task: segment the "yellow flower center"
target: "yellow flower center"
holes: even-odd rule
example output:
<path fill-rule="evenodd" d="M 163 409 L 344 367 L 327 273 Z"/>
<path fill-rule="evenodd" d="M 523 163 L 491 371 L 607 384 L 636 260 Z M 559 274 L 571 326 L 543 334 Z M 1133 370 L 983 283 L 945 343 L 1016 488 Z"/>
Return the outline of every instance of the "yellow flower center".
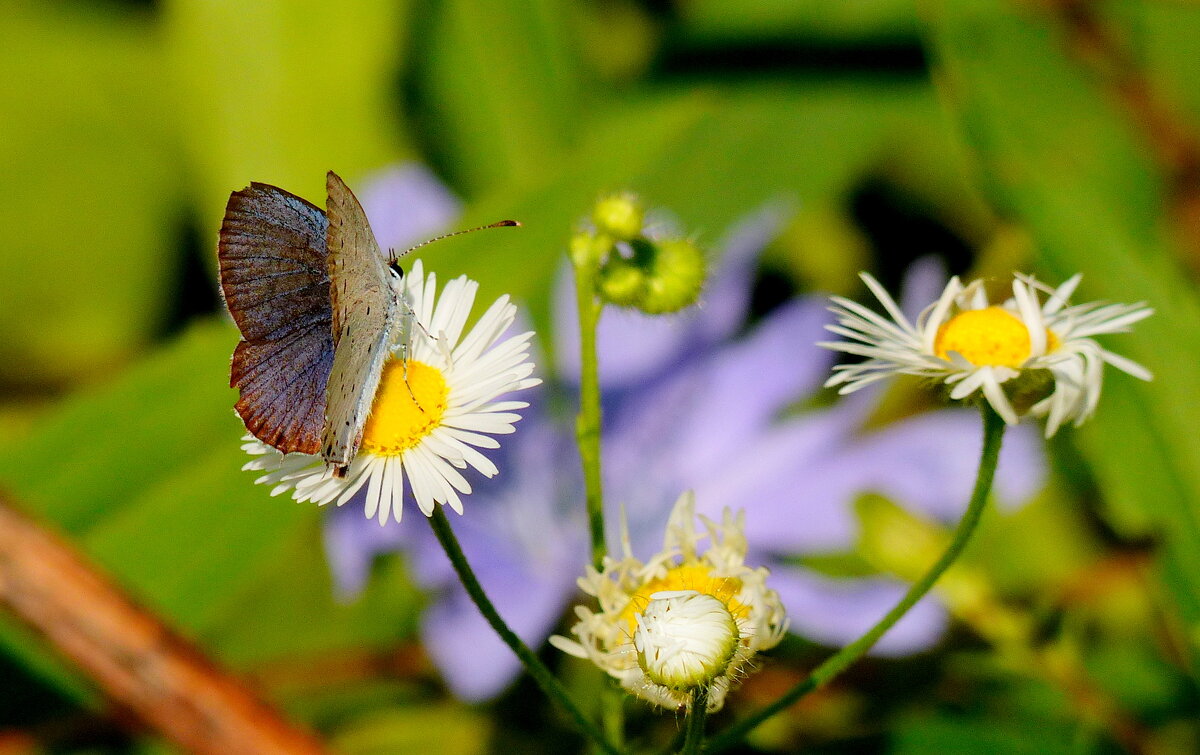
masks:
<path fill-rule="evenodd" d="M 685 564 L 671 568 L 665 576 L 651 580 L 640 587 L 632 596 L 620 615 L 620 619 L 626 622 L 631 637 L 637 628 L 637 614 L 645 610 L 649 603 L 653 594 L 664 591 L 692 590 L 709 595 L 721 601 L 735 619 L 748 617 L 750 609 L 734 599 L 741 590 L 742 586 L 740 579 L 724 577 L 714 577 L 707 566 L 697 563 Z"/>
<path fill-rule="evenodd" d="M 379 456 L 395 456 L 415 446 L 440 424 L 447 405 L 448 387 L 440 370 L 420 362 L 393 359 L 385 365 L 370 415 L 365 423 L 361 450 Z"/>
<path fill-rule="evenodd" d="M 1019 368 L 1031 357 L 1031 340 L 1029 332 L 1022 320 L 1003 308 L 996 306 L 991 306 L 983 309 L 962 311 L 940 327 L 935 339 L 934 350 L 938 357 L 949 360 L 950 352 L 956 352 L 973 365 L 979 366 L 990 365 Z M 1051 331 L 1047 330 L 1047 352 L 1053 351 L 1058 345 L 1057 339 Z"/>

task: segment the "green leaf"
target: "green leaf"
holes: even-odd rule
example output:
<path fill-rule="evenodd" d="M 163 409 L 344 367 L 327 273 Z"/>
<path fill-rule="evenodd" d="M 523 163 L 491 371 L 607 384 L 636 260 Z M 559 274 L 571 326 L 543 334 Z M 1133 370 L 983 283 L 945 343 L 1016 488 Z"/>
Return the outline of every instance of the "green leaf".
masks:
<path fill-rule="evenodd" d="M 70 400 L 29 439 L 4 448 L 11 463 L 0 474 L 4 485 L 25 508 L 71 533 L 80 547 L 140 602 L 223 659 L 241 664 L 278 659 L 287 653 L 319 654 L 339 649 L 377 647 L 396 642 L 411 629 L 419 597 L 395 567 L 356 603 L 342 606 L 333 597 L 319 536 L 320 511 L 315 506 L 269 496 L 269 489 L 253 484 L 255 474 L 239 470 L 246 458 L 238 446 L 244 430 L 231 409 L 234 397 L 228 386 L 228 359 L 238 334 L 227 323 L 211 322 L 196 326 L 176 342 L 111 385 Z M 29 657 L 30 644 L 6 633 L 0 639 L 13 657 L 24 658 L 46 679 L 62 673 L 41 656 Z"/>
<path fill-rule="evenodd" d="M 1039 245 L 1041 264 L 1056 282 L 1075 272 L 1085 273 L 1079 300 L 1147 301 L 1158 313 L 1136 326 L 1136 333 L 1105 341 L 1111 348 L 1150 367 L 1157 377 L 1147 385 L 1110 370 L 1097 416 L 1078 432 L 1079 442 L 1107 496 L 1128 521 L 1141 517 L 1155 524 L 1166 538 L 1164 573 L 1183 617 L 1191 627 L 1200 627 L 1200 432 L 1200 406 L 1194 398 L 1200 393 L 1200 328 L 1200 299 L 1178 264 L 1178 254 L 1164 234 L 1167 192 L 1142 143 L 1138 126 L 1065 55 L 1063 44 L 1043 18 L 998 2 L 941 1 L 930 19 L 948 106 L 958 114 L 985 168 L 994 200 L 1032 231 Z"/>
<path fill-rule="evenodd" d="M 445 706 L 441 707 L 392 708 L 361 717 L 340 731 L 332 743 L 336 750 L 347 755 L 388 755 L 392 753 L 437 751 L 443 755 L 469 755 L 486 752 L 488 736 L 491 726 L 487 719 L 465 708 Z"/>
<path fill-rule="evenodd" d="M 311 0 L 283 3 L 204 2 L 197 0 L 175 0 L 165 5 L 165 36 L 174 98 L 171 102 L 198 187 L 197 207 L 213 246 L 227 196 L 253 180 L 273 184 L 323 205 L 326 171 L 334 169 L 354 186 L 365 172 L 393 161 L 399 149 L 400 124 L 392 100 L 404 53 L 402 29 L 406 4 L 382 0 L 337 5 Z"/>
<path fill-rule="evenodd" d="M 924 179 L 927 185 L 964 187 L 962 162 L 947 146 L 950 132 L 926 82 L 833 84 L 812 82 L 786 86 L 762 85 L 700 91 L 669 89 L 612 106 L 606 116 L 592 124 L 580 148 L 545 179 L 518 191 L 497 191 L 471 205 L 462 223 L 467 226 L 512 216 L 525 226 L 511 231 L 474 234 L 420 251 L 442 275 L 469 274 L 483 283 L 481 297 L 486 300 L 506 292 L 530 302 L 538 318 L 573 229 L 601 192 L 624 189 L 640 192 L 649 207 L 660 209 L 711 250 L 732 223 L 771 201 L 815 212 L 844 203 L 864 179 L 892 163 L 882 157 L 898 150 L 917 150 L 937 157 Z M 955 197 L 961 204 L 972 204 L 972 193 L 963 187 Z"/>
<path fill-rule="evenodd" d="M 73 533 L 83 533 L 99 519 L 129 504 L 136 496 L 194 464 L 197 455 L 224 445 L 235 447 L 240 429 L 232 408 L 236 396 L 228 387 L 228 359 L 238 337 L 232 327 L 213 322 L 194 329 L 108 386 L 74 396 L 41 422 L 38 432 L 7 450 L 13 463 L 0 470 L 0 475 L 27 507 Z"/>
<path fill-rule="evenodd" d="M 937 716 L 913 717 L 899 724 L 888 751 L 896 755 L 916 755 L 920 753 L 969 752 L 975 755 L 1056 755 L 1075 751 L 1072 747 L 1073 740 L 1070 730 L 1066 726 L 1050 727 L 1043 722 L 1015 721 L 992 721 L 965 717 Z"/>
<path fill-rule="evenodd" d="M 0 301 L 0 379 L 9 384 L 70 383 L 86 376 L 102 375 L 124 362 L 152 336 L 171 296 L 172 232 L 181 194 L 177 152 L 166 121 L 161 53 L 149 25 L 140 17 L 101 14 L 100 9 L 28 3 L 6 3 L 0 6 L 0 27 L 6 29 L 0 51 L 0 102 L 0 173 L 10 179 L 9 193 L 0 205 L 0 224 L 6 229 L 4 254 L 0 254 L 0 279 L 11 282 Z"/>
<path fill-rule="evenodd" d="M 733 4 L 720 0 L 695 0 L 681 7 L 684 29 L 688 39 L 704 43 L 719 42 L 734 39 L 775 39 L 784 38 L 849 42 L 909 40 L 915 42 L 917 34 L 916 3 L 912 0 L 860 0 L 849 3 L 833 3 L 822 0 L 750 0 Z"/>
<path fill-rule="evenodd" d="M 500 186 L 511 188 L 538 176 L 562 157 L 579 123 L 580 84 L 577 75 L 578 66 L 568 46 L 568 5 L 561 0 L 451 0 L 424 4 L 415 29 L 413 88 L 422 129 L 429 140 L 434 162 L 456 186 L 471 195 Z"/>
<path fill-rule="evenodd" d="M 352 599 L 337 599 L 324 557 L 319 522 L 312 521 L 282 544 L 279 552 L 261 568 L 241 591 L 231 599 L 228 609 L 208 630 L 207 640 L 238 666 L 285 661 L 302 664 L 308 658 L 320 659 L 342 652 L 354 655 L 366 652 L 386 652 L 414 634 L 423 596 L 411 583 L 398 557 L 380 558 L 364 591 Z M 270 501 L 275 506 L 312 508 L 312 504 L 299 504 L 281 498 Z M 426 526 L 424 522 L 407 518 L 403 526 Z"/>
<path fill-rule="evenodd" d="M 1130 41 L 1134 56 L 1145 69 L 1156 96 L 1163 99 L 1179 118 L 1183 118 L 1194 133 L 1200 118 L 1200 89 L 1195 85 L 1200 79 L 1200 57 L 1195 54 L 1196 35 L 1200 32 L 1200 6 L 1193 4 L 1156 2 L 1143 0 L 1124 8 L 1133 27 Z"/>

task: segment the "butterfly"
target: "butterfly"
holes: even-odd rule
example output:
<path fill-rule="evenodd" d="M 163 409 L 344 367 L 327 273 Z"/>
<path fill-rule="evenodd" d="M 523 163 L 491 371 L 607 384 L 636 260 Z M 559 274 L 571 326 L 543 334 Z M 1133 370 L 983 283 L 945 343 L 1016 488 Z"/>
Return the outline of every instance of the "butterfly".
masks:
<path fill-rule="evenodd" d="M 384 257 L 357 198 L 336 172 L 327 173 L 327 211 L 275 186 L 257 183 L 230 195 L 220 232 L 218 250 L 221 290 L 226 304 L 243 336 L 232 356 L 230 383 L 241 394 L 234 407 L 251 434 L 282 452 L 319 453 L 336 476 L 343 476 L 361 441 L 362 430 L 392 345 L 408 343 L 414 315 L 404 298 L 401 269 L 394 257 Z"/>
<path fill-rule="evenodd" d="M 278 187 L 258 182 L 231 194 L 220 230 L 218 252 L 221 291 L 227 307 L 242 335 L 232 357 L 230 385 L 240 390 L 235 409 L 252 435 L 283 453 L 320 454 L 334 476 L 342 478 L 358 450 L 385 363 L 398 348 L 402 357 L 414 333 L 415 315 L 405 293 L 399 258 L 418 247 L 465 231 L 440 236 L 399 254 L 382 252 L 359 200 L 335 172 L 327 173 L 325 211 Z M 516 221 L 501 221 L 485 227 L 517 226 Z"/>

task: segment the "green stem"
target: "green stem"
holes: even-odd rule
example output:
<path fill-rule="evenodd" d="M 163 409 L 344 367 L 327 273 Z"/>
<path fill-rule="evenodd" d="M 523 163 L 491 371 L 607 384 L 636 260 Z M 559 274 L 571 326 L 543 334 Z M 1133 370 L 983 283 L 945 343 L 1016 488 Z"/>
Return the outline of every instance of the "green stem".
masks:
<path fill-rule="evenodd" d="M 591 548 L 591 563 L 596 570 L 603 570 L 606 552 L 601 465 L 601 438 L 602 416 L 596 334 L 603 304 L 596 298 L 596 265 L 590 254 L 583 259 L 572 257 L 580 335 L 580 407 L 576 425 L 576 434 L 585 486 L 585 499 Z M 609 683 L 601 693 L 599 703 L 602 724 L 611 741 L 623 742 L 624 719 L 623 712 L 624 693 Z M 591 242 L 594 253 L 597 246 L 612 243 L 593 238 Z"/>
<path fill-rule="evenodd" d="M 611 744 L 595 723 L 588 719 L 570 698 L 561 683 L 537 657 L 504 622 L 484 592 L 460 547 L 441 506 L 435 506 L 433 513 L 428 517 L 432 530 L 443 548 L 465 589 L 485 619 L 502 640 L 516 655 L 546 695 L 560 705 L 573 720 L 579 729 L 594 741 L 602 751 L 611 755 L 619 755 L 620 751 Z"/>
<path fill-rule="evenodd" d="M 608 739 L 618 747 L 624 747 L 624 705 L 627 695 L 624 691 L 620 689 L 612 678 L 608 677 L 604 681 L 604 686 L 600 694 L 600 700 L 601 724 Z"/>
<path fill-rule="evenodd" d="M 694 692 L 691 706 L 686 723 L 686 737 L 679 755 L 698 755 L 702 750 L 707 713 L 708 701 L 708 687 L 700 686 Z"/>
<path fill-rule="evenodd" d="M 594 269 L 588 265 L 575 264 L 574 268 L 581 351 L 580 396 L 580 408 L 576 425 L 576 435 L 583 471 L 593 567 L 601 571 L 607 550 L 605 542 L 601 469 L 601 412 L 596 335 L 602 304 L 596 299 Z"/>
<path fill-rule="evenodd" d="M 719 752 L 736 744 L 750 731 L 769 718 L 785 709 L 807 694 L 823 686 L 861 657 L 932 588 L 934 584 L 959 556 L 969 541 L 979 521 L 992 485 L 1005 425 L 1003 421 L 987 403 L 982 406 L 984 431 L 983 447 L 975 484 L 970 501 L 947 549 L 929 571 L 913 584 L 903 598 L 874 626 L 861 637 L 832 656 L 810 673 L 810 675 L 773 703 L 733 725 L 711 740 L 706 752 Z"/>

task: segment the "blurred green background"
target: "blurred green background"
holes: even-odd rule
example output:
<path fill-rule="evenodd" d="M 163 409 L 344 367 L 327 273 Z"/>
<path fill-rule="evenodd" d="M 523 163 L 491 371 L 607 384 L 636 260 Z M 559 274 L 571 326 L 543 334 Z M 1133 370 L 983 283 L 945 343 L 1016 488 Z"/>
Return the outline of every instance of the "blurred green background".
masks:
<path fill-rule="evenodd" d="M 467 708 L 447 696 L 411 639 L 422 597 L 407 584 L 400 560 L 385 561 L 362 600 L 343 606 L 332 601 L 315 507 L 270 498 L 243 473 L 226 367 L 236 333 L 220 313 L 214 282 L 216 234 L 228 192 L 262 180 L 322 203 L 325 170 L 336 169 L 353 186 L 372 171 L 403 160 L 425 163 L 466 203 L 463 225 L 515 216 L 523 232 L 474 235 L 421 253 L 444 276 L 466 272 L 483 283 L 483 300 L 510 291 L 545 325 L 549 289 L 570 231 L 600 192 L 631 187 L 711 244 L 731 222 L 770 200 L 796 208 L 782 236 L 766 254 L 764 277 L 791 289 L 860 295 L 855 272 L 869 268 L 894 290 L 910 260 L 935 253 L 957 274 L 1032 269 L 1053 283 L 1082 271 L 1081 300 L 1149 301 L 1158 313 L 1113 347 L 1156 373 L 1147 386 L 1110 371 L 1098 417 L 1052 443 L 1053 486 L 1044 499 L 1015 517 L 993 517 L 945 594 L 960 620 L 942 646 L 912 659 L 869 661 L 759 732 L 752 744 L 765 752 L 1200 752 L 1200 400 L 1200 54 L 1200 4 L 1189 0 L 466 0 L 59 2 L 0 3 L 0 171 L 10 192 L 0 206 L 0 438 L 3 484 L 25 507 L 59 526 L 139 597 L 348 753 L 421 752 L 435 745 L 446 755 L 497 750 L 563 752 L 563 724 L 524 683 L 491 705 Z M 0 752 L 159 752 L 165 745 L 129 733 L 85 680 L 48 654 L 36 638 L 7 622 L 0 626 Z M 792 641 L 731 702 L 729 715 L 767 700 L 828 652 Z M 1013 615 L 1037 627 L 1032 644 L 1013 648 L 999 627 Z M 674 730 L 669 714 L 640 724 Z"/>

